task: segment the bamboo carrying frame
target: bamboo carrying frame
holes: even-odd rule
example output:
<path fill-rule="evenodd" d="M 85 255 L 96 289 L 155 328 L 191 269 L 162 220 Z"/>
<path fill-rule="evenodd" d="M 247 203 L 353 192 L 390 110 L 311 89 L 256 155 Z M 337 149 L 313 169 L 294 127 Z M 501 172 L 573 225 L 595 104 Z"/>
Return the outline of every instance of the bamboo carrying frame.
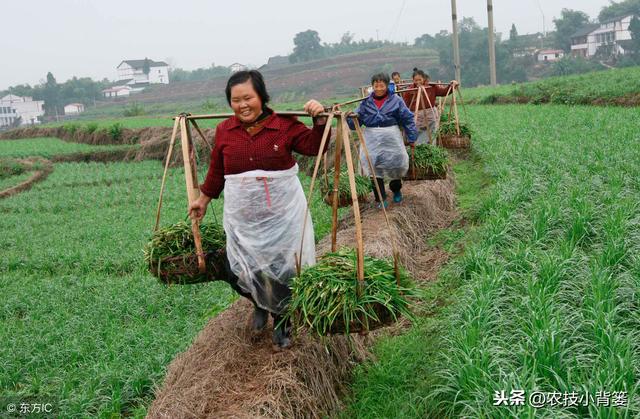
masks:
<path fill-rule="evenodd" d="M 186 185 L 188 206 L 198 199 L 200 193 L 197 172 L 197 165 L 195 157 L 195 149 L 192 137 L 191 126 L 196 130 L 206 144 L 211 147 L 197 123 L 196 119 L 185 113 L 183 113 L 175 118 L 174 125 L 166 157 L 165 165 L 162 179 L 154 229 L 156 232 L 159 226 L 164 191 L 169 164 L 170 164 L 178 132 L 180 132 L 181 145 Z M 202 240 L 200 230 L 200 222 L 192 218 L 191 220 L 197 259 L 199 273 L 203 274 L 206 270 L 205 256 L 202 246 Z"/>
<path fill-rule="evenodd" d="M 334 180 L 332 214 L 332 251 L 336 251 L 338 216 L 338 190 L 341 168 L 341 157 L 343 152 L 346 163 L 355 220 L 357 265 L 357 293 L 361 296 L 364 285 L 364 246 L 359 203 L 356 191 L 354 163 L 352 152 L 351 132 L 347 124 L 347 118 L 352 118 L 355 123 L 359 146 L 364 153 L 371 173 L 375 173 L 357 116 L 340 111 L 340 107 L 345 104 L 335 105 L 330 111 L 316 116 L 328 117 L 316 161 L 307 200 L 307 210 L 305 214 L 304 226 L 309 213 L 310 202 L 318 172 L 333 121 L 337 121 L 334 167 Z M 196 121 L 200 119 L 222 119 L 230 117 L 234 114 L 193 115 L 182 113 L 175 120 L 166 158 L 155 222 L 154 231 L 159 227 L 166 177 L 178 134 L 180 135 L 188 203 L 189 207 L 200 195 L 194 146 L 191 129 L 195 129 L 206 144 L 211 147 Z M 192 228 L 198 261 L 198 267 L 200 274 L 206 271 L 205 255 L 203 251 L 200 230 L 200 222 L 192 218 Z M 399 285 L 399 264 L 397 247 L 391 229 L 389 218 L 385 208 L 381 206 L 391 237 L 396 280 Z M 301 257 L 305 231 L 303 226 L 300 250 L 295 259 L 298 276 L 301 270 Z M 305 112 L 289 111 L 291 112 L 278 112 L 279 115 L 292 116 L 310 116 Z M 378 196 L 382 196 L 378 184 L 374 182 Z M 344 103 L 354 103 L 364 99 L 358 99 Z"/>
<path fill-rule="evenodd" d="M 364 135 L 360 127 L 359 121 L 356 115 L 344 113 L 340 109 L 341 105 L 360 101 L 365 99 L 357 99 L 339 105 L 335 105 L 329 113 L 327 121 L 316 160 L 307 199 L 307 209 L 305 216 L 299 254 L 296 257 L 296 268 L 299 276 L 301 272 L 301 256 L 304 242 L 306 221 L 309 213 L 310 203 L 321 162 L 323 158 L 333 120 L 336 120 L 336 131 L 334 162 L 334 186 L 331 192 L 333 194 L 331 244 L 331 251 L 335 252 L 337 248 L 338 202 L 338 188 L 341 170 L 341 159 L 343 151 L 347 167 L 354 218 L 355 230 L 357 266 L 357 295 L 361 297 L 364 287 L 364 245 L 359 203 L 356 189 L 354 164 L 353 160 L 351 132 L 347 124 L 347 118 L 352 118 L 355 126 L 360 148 L 364 154 L 371 173 L 375 178 L 375 171 L 368 152 Z M 394 262 L 394 270 L 397 284 L 399 285 L 399 258 L 397 248 L 386 209 L 381 205 L 387 226 L 389 228 Z M 382 195 L 377 182 L 373 182 L 379 197 Z"/>
<path fill-rule="evenodd" d="M 336 105 L 330 112 L 318 115 L 328 118 L 321 142 L 320 150 L 317 157 L 307 201 L 307 211 L 305 215 L 305 226 L 312 194 L 324 148 L 327 143 L 332 121 L 337 120 L 337 133 L 336 144 L 334 185 L 338 185 L 340 176 L 341 155 L 344 150 L 354 210 L 356 230 L 357 272 L 357 293 L 361 294 L 364 282 L 364 250 L 359 205 L 355 187 L 355 176 L 351 146 L 351 134 L 346 121 L 346 115 L 338 109 L 340 105 Z M 159 228 L 166 179 L 177 137 L 179 132 L 181 142 L 188 206 L 198 199 L 200 195 L 195 154 L 195 149 L 191 129 L 194 128 L 204 142 L 211 147 L 205 136 L 196 121 L 200 119 L 225 119 L 234 115 L 232 114 L 192 115 L 183 113 L 176 117 L 166 157 L 154 227 L 154 232 Z M 191 220 L 198 264 L 199 273 L 204 273 L 206 269 L 205 255 L 202 248 L 202 242 L 200 230 L 200 222 L 192 218 Z M 332 251 L 336 251 L 336 243 L 338 219 L 338 190 L 335 186 L 333 190 L 332 221 Z M 360 145 L 365 154 L 372 173 L 374 173 L 372 164 L 368 154 L 363 134 L 355 116 L 349 116 L 355 119 Z M 395 275 L 398 282 L 399 280 L 398 252 L 392 236 Z M 292 116 L 310 116 L 305 112 L 289 111 L 291 112 L 278 112 L 279 115 Z M 299 256 L 296 254 L 296 266 L 299 275 L 301 269 Z M 387 224 L 390 228 L 389 220 L 385 209 L 382 207 Z M 305 231 L 303 230 L 300 254 L 301 255 Z M 375 182 L 378 194 L 381 194 L 376 181 Z"/>
<path fill-rule="evenodd" d="M 462 94 L 459 88 L 454 90 L 453 94 L 449 94 L 451 88 L 439 106 L 441 115 L 445 110 L 449 96 L 451 97 L 447 121 L 450 123 L 452 119 L 454 120 L 456 129 L 456 136 L 445 139 L 441 133 L 438 137 L 439 145 L 440 145 L 446 148 L 470 148 L 470 138 L 464 137 L 461 136 L 460 125 L 460 121 L 456 96 L 458 96 L 464 112 L 465 119 L 468 119 L 466 108 L 462 96 Z M 455 146 L 451 144 L 455 142 Z M 453 138 L 456 141 L 452 141 Z"/>

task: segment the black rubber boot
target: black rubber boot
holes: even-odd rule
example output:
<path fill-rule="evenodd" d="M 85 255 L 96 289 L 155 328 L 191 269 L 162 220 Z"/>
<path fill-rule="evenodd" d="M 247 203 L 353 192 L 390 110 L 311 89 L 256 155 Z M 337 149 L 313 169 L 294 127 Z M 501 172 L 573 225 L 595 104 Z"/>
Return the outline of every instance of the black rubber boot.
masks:
<path fill-rule="evenodd" d="M 371 181 L 372 189 L 374 196 L 375 202 L 385 201 L 386 199 L 386 195 L 384 179 L 382 178 L 376 178 L 370 177 Z M 382 196 L 381 200 L 379 196 L 375 185 L 376 180 Z"/>
<path fill-rule="evenodd" d="M 281 350 L 289 348 L 292 344 L 291 339 L 291 326 L 289 321 L 282 321 L 281 316 L 276 315 L 272 314 L 274 321 L 274 329 L 272 337 L 273 342 L 276 350 Z"/>

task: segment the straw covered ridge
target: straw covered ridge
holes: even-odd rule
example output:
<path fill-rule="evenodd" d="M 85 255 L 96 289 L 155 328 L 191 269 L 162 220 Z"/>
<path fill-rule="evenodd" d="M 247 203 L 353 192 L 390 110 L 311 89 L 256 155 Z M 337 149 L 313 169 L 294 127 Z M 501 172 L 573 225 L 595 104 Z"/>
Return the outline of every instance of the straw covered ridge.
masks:
<path fill-rule="evenodd" d="M 454 183 L 453 177 L 450 173 L 447 179 L 427 182 L 420 181 L 414 182 L 405 182 L 402 190 L 404 197 L 402 204 L 398 206 L 392 205 L 388 213 L 392 227 L 391 232 L 386 227 L 386 221 L 381 211 L 372 207 L 362 210 L 363 224 L 364 250 L 365 254 L 382 259 L 392 257 L 391 236 L 395 239 L 398 249 L 401 264 L 408 270 L 416 280 L 426 279 L 423 274 L 425 269 L 430 268 L 422 263 L 422 256 L 426 249 L 425 237 L 434 231 L 448 226 L 456 217 L 455 206 Z M 355 247 L 355 233 L 351 216 L 343 220 L 337 235 L 337 248 L 346 246 Z M 317 246 L 317 252 L 321 255 L 331 250 L 331 237 L 324 237 Z"/>
<path fill-rule="evenodd" d="M 170 364 L 164 384 L 156 393 L 156 398 L 148 412 L 148 418 L 253 418 L 257 417 L 284 418 L 298 417 L 319 418 L 334 415 L 341 407 L 341 400 L 355 364 L 369 357 L 367 347 L 378 333 L 394 333 L 401 325 L 379 330 L 366 336 L 351 335 L 350 340 L 341 335 L 331 336 L 320 339 L 303 334 L 297 337 L 292 348 L 282 352 L 273 353 L 270 336 L 271 326 L 259 337 L 252 337 L 248 324 L 253 308 L 248 301 L 242 299 L 211 320 L 189 348 Z M 401 261 L 417 280 L 433 279 L 438 269 L 448 258 L 444 251 L 426 248 L 425 238 L 437 229 L 448 226 L 455 217 L 454 183 L 450 175 L 447 180 L 424 182 L 406 182 L 403 191 L 405 198 L 402 204 L 389 206 L 393 235 L 398 245 Z M 365 253 L 376 258 L 389 258 L 393 253 L 382 211 L 366 207 L 362 210 Z M 354 232 L 351 219 L 347 218 L 341 224 L 338 233 L 338 246 L 354 246 Z M 316 248 L 320 256 L 330 250 L 330 238 L 324 238 Z"/>
<path fill-rule="evenodd" d="M 268 331 L 257 337 L 250 336 L 247 321 L 254 307 L 247 300 L 241 299 L 211 321 L 199 335 L 191 347 L 172 362 L 163 387 L 148 412 L 148 418 L 245 418 L 268 417 L 272 418 L 301 417 L 321 418 L 328 412 L 336 411 L 340 406 L 340 396 L 344 390 L 344 383 L 348 381 L 353 363 L 361 361 L 367 357 L 366 344 L 367 337 L 356 336 L 349 341 L 343 336 L 332 337 L 323 341 L 299 335 L 292 350 L 273 353 Z"/>

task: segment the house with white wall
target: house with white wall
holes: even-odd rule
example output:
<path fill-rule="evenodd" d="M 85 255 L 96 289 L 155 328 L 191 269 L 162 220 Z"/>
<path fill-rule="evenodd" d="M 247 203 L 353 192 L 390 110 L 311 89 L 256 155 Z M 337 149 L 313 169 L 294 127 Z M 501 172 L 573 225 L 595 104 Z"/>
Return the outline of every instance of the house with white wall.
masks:
<path fill-rule="evenodd" d="M 144 58 L 140 60 L 126 60 L 121 62 L 117 67 L 119 85 L 128 84 L 128 85 L 149 84 L 169 84 L 169 65 L 162 61 L 156 61 Z"/>
<path fill-rule="evenodd" d="M 632 39 L 629 29 L 633 14 L 618 17 L 602 22 L 596 26 L 585 26 L 571 36 L 572 42 L 571 48 L 573 56 L 592 57 L 599 51 L 606 56 L 625 55 L 624 45 Z"/>
<path fill-rule="evenodd" d="M 64 114 L 67 115 L 76 115 L 82 113 L 85 109 L 84 104 L 80 103 L 71 103 L 64 106 Z"/>
<path fill-rule="evenodd" d="M 573 57 L 583 57 L 585 58 L 589 56 L 589 42 L 590 34 L 601 26 L 598 24 L 590 24 L 581 28 L 574 33 L 571 37 L 571 53 Z"/>
<path fill-rule="evenodd" d="M 133 89 L 127 85 L 122 86 L 116 86 L 102 90 L 102 93 L 105 98 L 109 98 L 124 97 L 130 96 Z"/>
<path fill-rule="evenodd" d="M 151 84 L 169 84 L 169 65 L 162 61 L 156 61 L 147 58 L 138 60 L 123 60 L 117 67 L 117 84 L 102 91 L 104 98 L 112 98 L 126 96 L 143 90 Z"/>
<path fill-rule="evenodd" d="M 560 50 L 549 49 L 545 50 L 539 50 L 537 53 L 537 62 L 554 62 L 559 60 L 564 57 L 564 51 Z"/>
<path fill-rule="evenodd" d="M 0 126 L 7 127 L 14 123 L 15 119 L 21 118 L 20 125 L 32 125 L 40 123 L 39 118 L 44 115 L 44 101 L 34 100 L 30 97 L 23 97 L 11 94 L 8 94 L 0 99 Z"/>
<path fill-rule="evenodd" d="M 248 69 L 248 67 L 242 64 L 236 62 L 229 66 L 231 73 L 233 73 L 246 70 Z"/>

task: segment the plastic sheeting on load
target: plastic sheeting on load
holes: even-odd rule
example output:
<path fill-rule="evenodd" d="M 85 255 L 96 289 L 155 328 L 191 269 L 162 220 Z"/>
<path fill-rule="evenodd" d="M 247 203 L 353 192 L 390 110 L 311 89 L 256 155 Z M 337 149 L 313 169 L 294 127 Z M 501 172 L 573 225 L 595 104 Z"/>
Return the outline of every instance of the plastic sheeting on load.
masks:
<path fill-rule="evenodd" d="M 254 170 L 238 174 L 225 176 L 223 223 L 227 238 L 227 254 L 232 272 L 239 277 L 238 284 L 242 290 L 252 295 L 255 302 L 262 308 L 274 313 L 282 313 L 287 303 L 286 298 L 290 295 L 288 284 L 291 278 L 296 275 L 295 255 L 299 254 L 305 212 L 307 207 L 304 192 L 297 176 L 298 168 L 297 164 L 290 169 L 279 171 Z M 302 266 L 315 264 L 315 251 L 314 232 L 310 214 L 308 215 L 302 254 Z"/>
<path fill-rule="evenodd" d="M 368 151 L 375 173 L 376 177 L 391 179 L 400 179 L 407 174 L 409 166 L 409 158 L 404 145 L 402 134 L 398 126 L 392 126 L 390 127 L 365 127 L 364 131 L 364 135 Z M 369 165 L 363 150 L 361 148 L 360 155 L 360 164 L 365 176 L 371 176 Z"/>

